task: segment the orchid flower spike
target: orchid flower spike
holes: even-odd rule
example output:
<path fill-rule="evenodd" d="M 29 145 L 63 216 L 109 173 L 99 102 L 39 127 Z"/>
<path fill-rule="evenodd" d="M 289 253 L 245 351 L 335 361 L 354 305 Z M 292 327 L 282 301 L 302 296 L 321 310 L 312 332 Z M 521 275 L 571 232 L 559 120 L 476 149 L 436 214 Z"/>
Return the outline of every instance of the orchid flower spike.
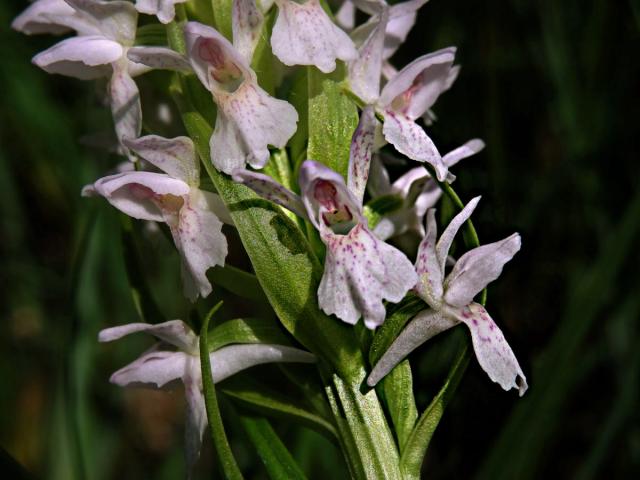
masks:
<path fill-rule="evenodd" d="M 161 23 L 166 24 L 170 23 L 175 18 L 175 4 L 184 3 L 188 0 L 136 0 L 135 9 L 142 14 L 155 15 Z"/>
<path fill-rule="evenodd" d="M 188 57 L 195 72 L 205 87 L 211 92 L 218 107 L 215 129 L 210 141 L 211 149 L 211 159 L 215 167 L 224 172 L 229 174 L 248 163 L 255 168 L 263 168 L 269 157 L 268 144 L 282 149 L 296 130 L 298 115 L 295 109 L 288 102 L 271 97 L 258 84 L 255 72 L 250 68 L 248 60 L 225 38 L 214 29 L 196 22 L 188 22 L 185 28 Z"/>
<path fill-rule="evenodd" d="M 319 0 L 274 0 L 278 7 L 278 16 L 272 32 L 271 43 L 273 53 L 281 62 L 288 66 L 299 65 L 315 65 L 321 72 L 328 73 L 336 69 L 336 59 L 347 61 L 354 60 L 358 56 L 354 43 L 344 31 L 334 24 L 322 7 Z"/>
<path fill-rule="evenodd" d="M 424 167 L 417 167 L 408 171 L 391 184 L 388 173 L 382 162 L 380 155 L 374 155 L 372 162 L 368 189 L 372 198 L 388 195 L 394 195 L 403 200 L 400 208 L 382 217 L 373 230 L 376 235 L 383 240 L 400 235 L 408 231 L 413 231 L 423 238 L 425 234 L 424 223 L 424 217 L 428 209 L 434 206 L 441 196 L 442 191 L 438 184 Z M 443 162 L 448 169 L 463 159 L 476 154 L 484 148 L 484 142 L 479 139 L 473 139 L 453 150 L 442 157 Z M 448 172 L 446 181 L 450 183 L 455 180 L 455 176 Z"/>
<path fill-rule="evenodd" d="M 145 332 L 157 338 L 160 342 L 131 363 L 117 371 L 111 376 L 110 381 L 118 386 L 145 385 L 154 388 L 168 387 L 177 381 L 183 382 L 187 403 L 185 437 L 185 451 L 188 471 L 191 471 L 199 456 L 204 431 L 208 423 L 203 393 L 201 366 L 199 355 L 199 338 L 182 320 L 174 320 L 154 325 L 143 323 L 133 323 L 102 330 L 99 334 L 99 342 L 109 342 L 137 332 Z M 245 369 L 262 364 L 276 362 L 291 362 L 314 363 L 316 358 L 310 353 L 293 347 L 271 344 L 237 344 L 223 347 L 210 353 L 213 383 L 217 383 Z"/>
<path fill-rule="evenodd" d="M 319 232 L 326 249 L 324 273 L 318 291 L 319 306 L 327 314 L 334 314 L 344 322 L 355 324 L 362 316 L 366 327 L 373 329 L 382 324 L 385 318 L 384 299 L 397 304 L 418 279 L 407 257 L 402 252 L 378 239 L 369 229 L 363 213 L 362 202 L 369 169 L 376 120 L 372 108 L 364 109 L 352 141 L 347 184 L 339 174 L 319 163 L 307 159 L 301 166 L 299 180 L 301 196 L 296 195 L 265 175 L 245 170 L 234 172 L 233 179 L 251 188 L 260 195 L 310 220 Z"/>
<path fill-rule="evenodd" d="M 118 140 L 138 137 L 141 131 L 142 115 L 138 88 L 132 78 L 150 69 L 146 66 L 129 59 L 127 53 L 132 51 L 143 57 L 153 57 L 156 64 L 183 62 L 177 53 L 167 48 L 153 47 L 133 47 L 137 25 L 137 12 L 131 3 L 123 1 L 77 0 L 39 0 L 14 20 L 13 27 L 26 33 L 60 33 L 71 29 L 76 30 L 78 36 L 66 39 L 35 56 L 33 62 L 49 73 L 60 74 L 84 80 L 89 80 L 104 77 L 109 77 L 108 94 Z"/>
<path fill-rule="evenodd" d="M 122 212 L 136 219 L 164 222 L 168 225 L 182 260 L 182 275 L 185 295 L 193 302 L 200 295 L 204 298 L 213 290 L 205 272 L 214 265 L 223 265 L 227 252 L 227 241 L 221 230 L 223 222 L 232 223 L 229 215 L 218 195 L 199 189 L 200 176 L 199 165 L 192 141 L 187 136 L 168 139 L 152 135 L 132 140 L 125 139 L 125 145 L 164 173 L 141 171 L 130 171 L 104 177 L 83 189 L 83 196 L 100 195 Z"/>
<path fill-rule="evenodd" d="M 405 67 L 386 83 L 380 92 L 380 84 L 386 26 L 389 20 L 388 9 L 383 9 L 377 17 L 377 22 L 359 48 L 359 58 L 349 64 L 349 77 L 351 88 L 365 103 L 374 105 L 378 113 L 384 118 L 383 131 L 385 139 L 395 147 L 397 151 L 416 161 L 429 163 L 435 168 L 438 180 L 443 181 L 447 178 L 447 169 L 434 143 L 420 126 L 414 122 L 429 110 L 440 94 L 449 88 L 457 75 L 458 70 L 453 65 L 455 48 L 451 47 L 420 57 Z"/>
<path fill-rule="evenodd" d="M 512 350 L 499 329 L 482 305 L 473 302 L 473 298 L 491 282 L 498 278 L 505 264 L 519 251 L 521 244 L 520 236 L 516 233 L 500 241 L 475 248 L 462 255 L 445 279 L 445 265 L 451 244 L 460 227 L 467 221 L 481 197 L 476 197 L 468 203 L 460 213 L 455 216 L 436 243 L 437 230 L 434 209 L 430 209 L 427 214 L 427 233 L 419 247 L 416 268 L 419 279 L 414 291 L 431 307 L 417 314 L 404 329 L 375 366 L 367 380 L 369 386 L 374 386 L 412 351 L 432 337 L 460 323 L 464 323 L 470 330 L 475 353 L 479 363 L 492 380 L 506 390 L 517 388 L 521 397 L 528 388 L 525 377 Z"/>

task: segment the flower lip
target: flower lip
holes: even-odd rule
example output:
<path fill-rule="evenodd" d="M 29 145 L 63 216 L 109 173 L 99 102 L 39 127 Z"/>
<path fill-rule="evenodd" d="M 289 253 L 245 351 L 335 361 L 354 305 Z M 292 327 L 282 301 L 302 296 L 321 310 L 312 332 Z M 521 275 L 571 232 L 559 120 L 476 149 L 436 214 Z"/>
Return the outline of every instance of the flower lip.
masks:
<path fill-rule="evenodd" d="M 233 93 L 241 86 L 245 79 L 241 68 L 226 55 L 221 45 L 214 38 L 200 38 L 195 45 L 195 49 L 200 59 L 208 64 L 208 73 L 211 81 L 217 86 L 229 93 Z"/>

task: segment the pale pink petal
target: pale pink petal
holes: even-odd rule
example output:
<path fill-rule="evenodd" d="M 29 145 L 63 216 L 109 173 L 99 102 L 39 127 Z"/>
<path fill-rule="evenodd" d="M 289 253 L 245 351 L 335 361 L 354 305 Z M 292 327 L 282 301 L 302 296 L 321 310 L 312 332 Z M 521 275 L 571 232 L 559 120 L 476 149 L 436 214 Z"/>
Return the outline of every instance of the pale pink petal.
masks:
<path fill-rule="evenodd" d="M 191 356 L 179 351 L 175 352 L 171 351 L 160 351 L 154 350 L 143 355 L 133 362 L 114 373 L 110 379 L 111 382 L 120 386 L 135 385 L 143 384 L 160 388 L 169 383 L 178 379 L 181 379 L 184 374 L 187 358 Z"/>
<path fill-rule="evenodd" d="M 381 14 L 376 17 L 377 21 L 364 24 L 352 33 L 352 37 L 358 46 L 358 58 L 348 63 L 348 73 L 349 83 L 353 92 L 369 105 L 376 102 L 380 93 L 380 85 L 383 48 L 385 37 L 385 30 L 388 19 L 388 9 L 384 8 Z"/>
<path fill-rule="evenodd" d="M 171 320 L 160 324 L 134 323 L 113 327 L 101 330 L 98 337 L 100 342 L 110 342 L 131 334 L 141 332 L 147 333 L 167 343 L 175 346 L 182 351 L 189 352 L 197 351 L 198 345 L 198 339 L 190 327 L 181 320 Z"/>
<path fill-rule="evenodd" d="M 442 271 L 444 271 L 446 261 L 450 248 L 457 233 L 464 223 L 468 220 L 475 209 L 481 197 L 479 196 L 469 201 L 465 207 L 451 220 L 449 224 L 443 232 L 438 241 L 436 247 L 436 257 Z"/>
<path fill-rule="evenodd" d="M 514 234 L 500 241 L 478 247 L 466 252 L 455 264 L 445 283 L 445 301 L 451 305 L 463 306 L 471 302 L 475 296 L 491 282 L 498 278 L 502 271 L 504 265 L 521 249 L 521 238 L 516 232 Z"/>
<path fill-rule="evenodd" d="M 185 373 L 182 379 L 184 386 L 185 395 L 187 404 L 185 428 L 185 457 L 187 468 L 187 476 L 189 477 L 199 457 L 204 432 L 208 423 L 204 397 L 201 388 L 202 383 L 200 365 L 200 360 L 198 356 L 192 356 L 186 360 L 187 365 L 185 369 Z"/>
<path fill-rule="evenodd" d="M 109 83 L 110 105 L 115 126 L 116 135 L 121 143 L 126 138 L 137 138 L 140 134 L 142 126 L 142 113 L 139 90 L 135 82 L 129 74 L 127 61 L 113 63 L 113 73 Z"/>
<path fill-rule="evenodd" d="M 190 63 L 186 57 L 171 49 L 164 47 L 154 47 L 142 46 L 140 47 L 132 47 L 128 49 L 127 56 L 129 60 L 135 63 L 143 65 L 151 69 L 161 69 L 184 72 L 186 73 L 192 70 Z"/>
<path fill-rule="evenodd" d="M 444 267 L 441 266 L 436 255 L 436 248 L 437 226 L 435 218 L 435 210 L 431 209 L 427 211 L 427 226 L 425 236 L 421 242 L 418 250 L 415 268 L 419 278 L 417 283 L 415 289 L 419 296 L 425 300 L 432 308 L 440 308 L 442 303 L 444 272 Z"/>
<path fill-rule="evenodd" d="M 391 193 L 391 184 L 388 171 L 383 162 L 380 154 L 373 154 L 367 187 L 370 194 L 374 198 Z"/>
<path fill-rule="evenodd" d="M 455 47 L 449 47 L 418 58 L 405 67 L 394 77 L 389 80 L 381 92 L 379 103 L 383 108 L 390 109 L 404 114 L 413 120 L 421 116 L 435 101 L 439 95 L 444 91 L 455 56 Z"/>
<path fill-rule="evenodd" d="M 200 172 L 199 163 L 192 140 L 188 137 L 181 136 L 169 139 L 155 135 L 150 135 L 133 139 L 125 139 L 123 144 L 144 159 L 172 177 L 183 181 L 192 186 L 198 186 L 200 181 Z"/>
<path fill-rule="evenodd" d="M 369 106 L 362 111 L 359 123 L 353 135 L 350 148 L 350 156 L 348 168 L 348 176 L 347 185 L 349 190 L 358 201 L 362 203 L 368 179 L 376 125 L 378 123 L 375 117 L 373 107 Z"/>
<path fill-rule="evenodd" d="M 220 382 L 238 372 L 257 365 L 276 362 L 283 363 L 315 363 L 316 357 L 312 354 L 306 351 L 291 347 L 272 344 L 237 344 L 220 348 L 209 354 L 212 368 L 212 375 L 214 383 Z"/>
<path fill-rule="evenodd" d="M 217 99 L 219 109 L 214 132 L 211 142 L 211 152 L 213 164 L 224 172 L 230 174 L 238 168 L 242 168 L 248 163 L 255 168 L 263 168 L 269 158 L 268 144 L 282 149 L 297 129 L 298 113 L 288 102 L 271 97 L 255 83 L 246 82 L 231 94 Z"/>
<path fill-rule="evenodd" d="M 185 294 L 191 301 L 195 301 L 198 296 L 207 297 L 212 289 L 211 285 L 206 275 L 208 269 L 217 265 L 224 265 L 224 261 L 227 254 L 227 243 L 226 238 L 222 232 L 222 223 L 212 210 L 205 195 L 196 188 L 192 188 L 190 193 L 179 212 L 177 225 L 170 224 L 174 240 L 183 260 L 183 273 L 189 277 L 184 280 Z"/>
<path fill-rule="evenodd" d="M 395 4 L 390 7 L 389 16 L 389 21 L 386 30 L 383 58 L 386 59 L 390 58 L 405 41 L 416 20 L 417 12 L 428 0 L 411 0 Z"/>
<path fill-rule="evenodd" d="M 60 42 L 35 56 L 32 62 L 49 73 L 60 74 L 84 80 L 94 79 L 110 75 L 112 71 L 111 64 L 121 58 L 124 50 L 120 44 L 100 36 L 81 36 L 67 39 Z"/>
<path fill-rule="evenodd" d="M 358 53 L 350 37 L 331 21 L 321 6 L 319 0 L 308 0 L 303 3 L 297 3 L 292 0 L 276 0 L 279 10 L 277 19 L 272 32 L 271 43 L 273 52 L 280 61 L 288 66 L 299 65 L 314 65 L 324 73 L 332 72 L 336 67 L 336 59 L 347 61 L 357 58 Z"/>
<path fill-rule="evenodd" d="M 447 168 L 442 159 L 435 145 L 422 128 L 416 124 L 413 120 L 401 113 L 397 113 L 391 110 L 385 110 L 384 117 L 383 132 L 386 140 L 394 146 L 397 151 L 414 160 L 431 164 L 435 168 L 439 180 L 442 181 L 446 178 L 447 172 Z"/>
<path fill-rule="evenodd" d="M 253 190 L 260 196 L 283 207 L 288 209 L 302 218 L 307 218 L 304 206 L 299 196 L 289 190 L 277 182 L 272 177 L 256 172 L 242 169 L 236 170 L 233 174 L 233 180 L 237 182 L 242 183 Z"/>
<path fill-rule="evenodd" d="M 125 46 L 132 46 L 135 40 L 138 15 L 132 3 L 125 1 L 77 0 L 64 0 L 71 6 L 84 18 L 98 27 L 102 35 Z"/>
<path fill-rule="evenodd" d="M 155 15 L 159 19 L 161 23 L 166 24 L 170 23 L 175 18 L 175 4 L 184 3 L 188 0 L 136 0 L 135 8 L 138 12 L 150 15 Z"/>
<path fill-rule="evenodd" d="M 233 0 L 232 11 L 232 20 L 233 44 L 241 55 L 250 63 L 262 29 L 264 17 L 257 4 L 257 0 Z"/>
<path fill-rule="evenodd" d="M 361 224 L 356 224 L 347 235 L 334 234 L 329 228 L 322 226 L 321 235 L 326 246 L 325 268 L 318 292 L 319 306 L 327 314 L 334 314 L 343 321 L 354 325 L 362 316 L 367 328 L 374 329 L 383 323 L 386 315 L 383 299 L 396 303 L 402 299 L 409 289 L 417 283 L 417 277 L 411 263 L 402 252 L 380 240 Z"/>
<path fill-rule="evenodd" d="M 335 15 L 336 23 L 342 28 L 348 31 L 353 29 L 355 26 L 355 20 L 356 8 L 351 0 L 344 0 L 342 4 L 338 10 Z"/>
<path fill-rule="evenodd" d="M 104 177 L 94 183 L 95 192 L 107 199 L 112 205 L 124 213 L 136 219 L 165 222 L 164 217 L 158 203 L 163 195 L 171 195 L 175 197 L 181 197 L 189 193 L 190 187 L 181 180 L 174 179 L 164 174 L 149 172 L 126 172 Z"/>
<path fill-rule="evenodd" d="M 206 197 L 206 201 L 210 210 L 225 224 L 229 225 L 234 226 L 234 222 L 232 218 L 229 210 L 219 195 L 215 193 L 203 190 L 199 191 Z"/>
<path fill-rule="evenodd" d="M 431 338 L 444 331 L 458 324 L 458 320 L 453 320 L 442 315 L 439 311 L 428 309 L 417 314 L 400 333 L 376 364 L 367 379 L 367 385 L 373 387 L 401 362 L 413 351 Z"/>
<path fill-rule="evenodd" d="M 457 318 L 468 326 L 471 332 L 473 346 L 478 361 L 491 380 L 499 384 L 505 391 L 514 388 L 518 389 L 520 397 L 524 394 L 528 387 L 526 379 L 512 350 L 501 331 L 481 305 L 476 303 L 471 304 L 461 308 L 457 314 Z"/>
<path fill-rule="evenodd" d="M 99 30 L 95 25 L 90 22 L 85 21 L 72 7 L 63 0 L 37 0 L 26 9 L 12 22 L 11 27 L 16 30 L 29 35 L 49 33 L 50 34 L 60 34 L 68 32 L 70 30 L 75 30 L 82 35 L 93 35 L 100 34 Z"/>
<path fill-rule="evenodd" d="M 450 167 L 456 164 L 461 160 L 477 153 L 484 149 L 485 145 L 483 141 L 479 139 L 472 139 L 461 146 L 451 151 L 442 157 L 444 162 L 447 167 Z"/>

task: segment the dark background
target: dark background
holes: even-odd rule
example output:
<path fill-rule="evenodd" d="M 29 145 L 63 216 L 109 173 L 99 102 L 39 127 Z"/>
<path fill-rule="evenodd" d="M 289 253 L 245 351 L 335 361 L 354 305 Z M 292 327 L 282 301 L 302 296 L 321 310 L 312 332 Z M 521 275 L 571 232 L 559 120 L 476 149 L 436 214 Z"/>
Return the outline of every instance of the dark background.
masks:
<path fill-rule="evenodd" d="M 421 54 L 455 44 L 462 73 L 453 88 L 436 103 L 437 123 L 428 130 L 443 152 L 477 136 L 486 140 L 487 150 L 455 167 L 456 189 L 463 199 L 484 195 L 474 219 L 482 241 L 494 241 L 518 230 L 524 247 L 489 291 L 488 309 L 506 335 L 527 376 L 531 388 L 522 399 L 489 381 L 474 359 L 435 435 L 424 466 L 424 478 L 631 478 L 640 474 L 640 327 L 639 261 L 640 193 L 638 177 L 640 98 L 640 5 L 639 1 L 569 0 L 459 2 L 433 0 L 423 8 L 408 41 L 393 59 L 399 67 Z M 0 3 L 0 288 L 1 336 L 0 445 L 36 477 L 71 479 L 83 463 L 94 478 L 179 478 L 182 474 L 182 394 L 120 389 L 107 383 L 110 372 L 134 358 L 147 343 L 132 341 L 123 346 L 106 347 L 95 342 L 99 328 L 137 320 L 123 265 L 119 216 L 104 204 L 80 199 L 80 188 L 115 165 L 117 157 L 79 143 L 81 136 L 110 129 L 109 111 L 100 104 L 101 86 L 49 75 L 29 64 L 32 56 L 55 42 L 51 37 L 27 37 L 9 30 L 8 25 L 27 3 L 15 0 Z M 304 469 L 313 478 L 342 477 L 344 468 L 333 446 L 311 431 L 273 422 Z M 432 342 L 412 356 L 418 407 L 425 408 L 435 391 L 459 331 Z M 179 295 L 179 280 L 169 276 L 178 269 L 172 246 L 159 239 L 150 258 L 167 257 L 161 265 L 151 265 L 156 296 L 169 319 L 186 316 L 189 308 Z M 252 479 L 265 476 L 257 458 L 245 447 L 231 411 L 230 434 L 244 469 Z M 206 446 L 199 469 L 202 475 L 211 468 L 212 450 Z M 5 456 L 3 469 L 12 462 Z"/>

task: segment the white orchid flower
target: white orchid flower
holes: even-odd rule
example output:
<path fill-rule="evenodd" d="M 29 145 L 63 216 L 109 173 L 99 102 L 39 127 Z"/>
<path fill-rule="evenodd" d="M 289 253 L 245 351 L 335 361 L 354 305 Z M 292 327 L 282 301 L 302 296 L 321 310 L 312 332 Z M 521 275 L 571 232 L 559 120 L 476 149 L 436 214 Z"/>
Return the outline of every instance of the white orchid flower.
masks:
<path fill-rule="evenodd" d="M 373 329 L 382 324 L 385 318 L 383 299 L 393 302 L 399 302 L 418 279 L 407 257 L 402 252 L 378 239 L 369 229 L 362 211 L 362 202 L 369 169 L 376 120 L 372 108 L 364 110 L 352 141 L 347 184 L 339 174 L 319 163 L 307 159 L 301 166 L 299 180 L 301 196 L 296 195 L 265 175 L 245 170 L 233 173 L 234 180 L 243 183 L 264 197 L 311 221 L 319 232 L 326 249 L 324 273 L 318 291 L 319 306 L 327 314 L 334 314 L 343 321 L 354 325 L 362 316 L 366 327 Z"/>
<path fill-rule="evenodd" d="M 344 31 L 334 24 L 322 7 L 319 0 L 274 0 L 278 7 L 278 16 L 272 32 L 271 43 L 273 53 L 281 62 L 288 66 L 299 65 L 315 65 L 321 72 L 328 73 L 336 69 L 336 59 L 347 61 L 354 60 L 358 56 L 354 43 Z"/>
<path fill-rule="evenodd" d="M 388 195 L 395 195 L 403 201 L 399 209 L 382 217 L 373 230 L 376 235 L 383 240 L 400 235 L 408 231 L 416 232 L 421 239 L 425 235 L 424 222 L 424 216 L 429 208 L 433 207 L 442 195 L 442 190 L 424 167 L 416 167 L 410 170 L 391 183 L 389 179 L 389 175 L 379 155 L 374 155 L 371 167 L 370 180 L 368 188 L 372 198 Z M 479 139 L 473 139 L 441 157 L 448 170 L 461 160 L 477 153 L 484 148 L 484 142 Z M 454 181 L 455 176 L 448 172 L 446 181 L 450 183 Z"/>
<path fill-rule="evenodd" d="M 199 456 L 204 431 L 208 423 L 203 393 L 201 366 L 199 354 L 199 338 L 182 320 L 174 320 L 154 325 L 143 323 L 134 323 L 102 330 L 99 334 L 99 342 L 109 342 L 137 332 L 145 332 L 157 338 L 161 341 L 131 363 L 111 375 L 110 381 L 118 386 L 143 385 L 155 388 L 169 387 L 179 380 L 183 383 L 187 403 L 185 437 L 185 449 L 188 471 L 191 471 Z M 311 353 L 292 347 L 268 344 L 237 344 L 223 347 L 210 353 L 213 383 L 217 383 L 245 369 L 262 364 L 276 362 L 291 362 L 314 363 L 316 358 Z"/>
<path fill-rule="evenodd" d="M 239 52 L 230 42 L 214 29 L 196 22 L 188 22 L 185 28 L 188 57 L 195 72 L 205 87 L 211 92 L 218 107 L 215 129 L 210 141 L 212 163 L 220 170 L 229 174 L 239 168 L 244 168 L 247 162 L 255 168 L 263 168 L 269 157 L 268 144 L 282 149 L 296 130 L 298 115 L 296 111 L 288 102 L 271 97 L 258 84 L 255 72 L 250 67 L 247 57 Z"/>
<path fill-rule="evenodd" d="M 205 272 L 214 265 L 223 265 L 227 252 L 227 241 L 221 230 L 222 222 L 231 223 L 230 217 L 219 196 L 199 189 L 200 176 L 199 165 L 192 141 L 187 136 L 168 139 L 153 135 L 131 140 L 125 139 L 125 145 L 164 173 L 144 171 L 129 171 L 102 178 L 83 189 L 83 195 L 101 195 L 115 207 L 133 218 L 167 223 L 182 259 L 182 273 L 185 295 L 194 302 L 199 294 L 205 297 L 213 290 Z"/>
<path fill-rule="evenodd" d="M 415 121 L 429 110 L 440 94 L 448 89 L 457 75 L 457 68 L 453 66 L 455 48 L 451 47 L 420 57 L 405 67 L 386 83 L 380 92 L 380 84 L 384 47 L 385 32 L 389 17 L 386 6 L 377 17 L 375 26 L 359 49 L 359 58 L 349 64 L 349 79 L 352 91 L 368 104 L 374 105 L 378 113 L 384 118 L 383 131 L 385 139 L 395 147 L 397 151 L 416 161 L 429 163 L 435 168 L 438 180 L 443 181 L 447 178 L 447 168 L 435 145 L 425 132 Z"/>
<path fill-rule="evenodd" d="M 27 33 L 59 33 L 73 28 L 79 35 L 64 40 L 35 56 L 33 62 L 49 73 L 60 74 L 84 80 L 106 77 L 110 79 L 108 86 L 108 94 L 118 140 L 140 136 L 142 115 L 138 88 L 132 78 L 149 70 L 147 66 L 130 60 L 126 53 L 155 58 L 155 64 L 185 62 L 178 54 L 167 48 L 153 47 L 133 47 L 137 25 L 137 12 L 131 3 L 123 1 L 77 0 L 38 0 L 13 22 L 13 27 Z"/>
<path fill-rule="evenodd" d="M 454 217 L 436 244 L 437 229 L 434 209 L 428 210 L 426 235 L 420 245 L 415 268 L 420 278 L 414 290 L 431 307 L 417 314 L 404 329 L 375 366 L 367 380 L 369 386 L 374 386 L 412 351 L 432 337 L 460 323 L 464 323 L 470 330 L 475 354 L 481 366 L 493 381 L 499 383 L 503 389 L 517 388 L 521 397 L 527 389 L 526 379 L 511 348 L 506 341 L 503 334 L 481 304 L 473 302 L 473 298 L 500 275 L 505 264 L 519 251 L 521 244 L 520 236 L 516 233 L 500 241 L 475 248 L 467 252 L 456 261 L 450 273 L 445 277 L 445 268 L 449 249 L 458 230 L 469 218 L 481 197 L 476 197 L 470 201 L 460 213 Z"/>

